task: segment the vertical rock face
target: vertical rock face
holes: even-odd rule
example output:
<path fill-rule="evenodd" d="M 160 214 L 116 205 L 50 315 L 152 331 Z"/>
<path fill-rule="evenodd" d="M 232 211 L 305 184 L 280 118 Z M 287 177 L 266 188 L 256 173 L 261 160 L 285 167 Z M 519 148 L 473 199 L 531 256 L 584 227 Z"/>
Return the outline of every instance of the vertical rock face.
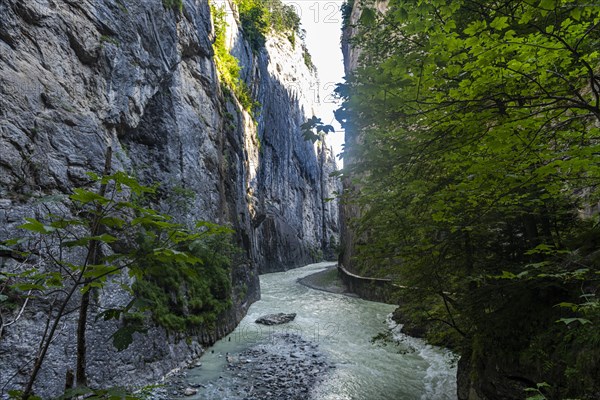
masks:
<path fill-rule="evenodd" d="M 232 53 L 240 62 L 243 77 L 262 106 L 256 117 L 255 137 L 246 139 L 255 143 L 249 151 L 248 180 L 247 192 L 255 238 L 254 254 L 261 273 L 279 271 L 299 266 L 324 257 L 333 259 L 339 238 L 337 201 L 325 201 L 341 190 L 341 184 L 329 175 L 336 169 L 334 156 L 324 143 L 316 145 L 304 140 L 300 132 L 300 127 L 313 113 L 313 105 L 318 102 L 318 81 L 314 67 L 306 64 L 302 43 L 293 43 L 283 35 L 273 35 L 267 38 L 264 49 L 255 55 L 243 39 L 243 32 L 236 21 L 235 12 L 228 1 L 216 3 L 225 8 L 229 30 L 228 42 Z M 253 132 L 252 127 L 248 127 L 247 132 Z"/>
<path fill-rule="evenodd" d="M 303 265 L 312 260 L 321 259 L 325 251 L 331 258 L 333 245 L 331 235 L 337 237 L 337 207 L 328 206 L 324 201 L 327 197 L 335 197 L 330 193 L 338 188 L 328 175 L 335 167 L 334 157 L 325 145 L 318 145 L 316 158 L 314 145 L 301 137 L 299 126 L 306 121 L 306 115 L 313 115 L 312 108 L 316 100 L 318 83 L 315 74 L 304 64 L 302 48 L 293 49 L 291 43 L 284 37 L 272 37 L 266 41 L 266 54 L 261 55 L 259 70 L 260 79 L 258 99 L 263 106 L 258 121 L 260 144 L 256 180 L 251 183 L 251 189 L 258 207 L 254 210 L 253 221 L 258 245 L 257 252 L 261 272 L 270 272 Z"/>
<path fill-rule="evenodd" d="M 117 354 L 107 339 L 115 326 L 100 323 L 90 331 L 88 365 L 92 385 L 125 385 L 150 382 L 201 351 L 201 346 L 212 342 L 234 328 L 252 302 L 259 298 L 258 273 L 281 270 L 313 261 L 323 254 L 331 257 L 338 240 L 337 204 L 324 201 L 340 188 L 329 175 L 336 167 L 331 153 L 324 145 L 316 147 L 302 139 L 298 127 L 312 112 L 312 98 L 317 95 L 316 75 L 304 64 L 301 46 L 294 47 L 286 38 L 268 37 L 266 48 L 254 55 L 230 12 L 229 36 L 233 54 L 241 61 L 242 74 L 262 108 L 255 121 L 222 92 L 214 66 L 212 44 L 214 35 L 207 1 L 184 0 L 182 13 L 165 8 L 161 0 L 3 0 L 0 4 L 0 241 L 15 236 L 23 218 L 42 212 L 38 197 L 66 193 L 86 181 L 86 171 L 102 172 L 105 148 L 114 147 L 113 169 L 124 169 L 144 181 L 159 181 L 167 194 L 182 189 L 194 194 L 190 205 L 170 203 L 167 195 L 160 204 L 183 221 L 208 220 L 232 226 L 247 261 L 232 268 L 234 306 L 222 316 L 216 327 L 184 339 L 155 327 L 135 340 L 130 349 Z M 45 320 L 43 305 L 30 305 L 17 323 L 4 330 L 0 343 L 0 384 L 19 388 L 27 374 L 27 368 L 18 372 L 31 358 Z M 74 365 L 73 321 L 67 318 L 40 374 L 37 390 L 44 397 L 55 395 L 64 387 L 65 365 Z M 99 294 L 98 305 L 122 304 L 128 296 L 114 292 Z M 0 258 L 1 269 L 11 261 Z"/>

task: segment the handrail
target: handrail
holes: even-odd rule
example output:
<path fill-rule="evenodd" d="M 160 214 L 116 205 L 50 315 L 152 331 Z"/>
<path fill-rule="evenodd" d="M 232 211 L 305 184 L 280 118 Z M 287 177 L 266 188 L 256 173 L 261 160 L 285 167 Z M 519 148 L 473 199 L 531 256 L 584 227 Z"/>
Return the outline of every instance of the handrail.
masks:
<path fill-rule="evenodd" d="M 349 271 L 340 263 L 338 263 L 338 270 L 340 270 L 345 274 L 350 277 L 362 280 L 369 281 L 373 281 L 386 282 L 390 283 L 392 287 L 403 289 L 409 289 L 410 287 L 393 283 L 392 279 L 388 278 L 383 278 L 365 277 L 358 275 L 355 274 Z"/>
<path fill-rule="evenodd" d="M 366 277 L 360 276 L 350 272 L 340 263 L 338 263 L 338 270 L 342 270 L 343 273 L 354 278 L 370 281 L 390 282 L 391 284 L 392 280 L 388 278 L 382 278 Z"/>

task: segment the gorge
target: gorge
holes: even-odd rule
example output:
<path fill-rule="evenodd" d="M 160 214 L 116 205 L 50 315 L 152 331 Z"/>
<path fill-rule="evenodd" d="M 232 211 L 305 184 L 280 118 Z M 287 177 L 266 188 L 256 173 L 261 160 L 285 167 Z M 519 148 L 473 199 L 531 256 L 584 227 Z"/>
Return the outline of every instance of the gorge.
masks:
<path fill-rule="evenodd" d="M 275 0 L 0 0 L 0 399 L 73 398 L 185 398 L 316 399 L 600 400 L 600 220 L 600 8 L 584 0 L 384 0 L 349 0 L 340 7 L 345 76 L 334 91 L 340 108 L 334 113 L 346 137 L 339 171 L 318 106 L 322 85 L 306 43 L 296 2 Z M 266 328 L 255 323 L 260 316 L 287 313 L 285 323 Z"/>
<path fill-rule="evenodd" d="M 257 48 L 239 24 L 240 19 L 231 2 L 215 3 L 225 13 L 226 47 L 238 61 L 241 82 L 250 92 L 256 109 L 244 109 L 233 89 L 220 81 L 215 62 L 215 24 L 207 1 L 99 1 L 11 0 L 0 3 L 0 235 L 3 241 L 23 234 L 18 228 L 27 217 L 39 217 L 48 211 L 63 211 L 71 189 L 91 184 L 86 172 L 102 173 L 107 147 L 113 148 L 112 170 L 130 173 L 145 184 L 161 183 L 156 207 L 169 211 L 180 222 L 207 220 L 232 227 L 242 253 L 231 271 L 231 307 L 218 318 L 218 323 L 184 335 L 154 326 L 122 352 L 116 352 L 109 339 L 116 326 L 114 321 L 89 323 L 87 357 L 88 381 L 93 387 L 152 383 L 234 328 L 252 302 L 261 297 L 257 274 L 287 269 L 332 256 L 338 240 L 337 201 L 324 202 L 339 190 L 337 180 L 328 176 L 336 168 L 333 155 L 324 142 L 316 146 L 302 139 L 298 126 L 311 116 L 315 75 L 300 39 L 294 39 L 297 27 L 267 35 Z M 2 307 L 2 335 L 0 345 L 2 391 L 23 386 L 51 305 L 51 298 L 31 299 L 16 322 L 8 327 L 13 308 Z M 48 351 L 34 390 L 43 397 L 56 396 L 64 390 L 68 366 L 75 363 L 75 317 L 68 314 Z M 92 302 L 91 321 L 104 307 L 128 304 L 128 295 L 114 288 L 98 292 Z M 16 272 L 24 263 L 2 250 L 2 273 Z M 25 297 L 15 298 L 18 308 L 24 304 Z M 4 291 L 10 278 L 2 276 Z"/>

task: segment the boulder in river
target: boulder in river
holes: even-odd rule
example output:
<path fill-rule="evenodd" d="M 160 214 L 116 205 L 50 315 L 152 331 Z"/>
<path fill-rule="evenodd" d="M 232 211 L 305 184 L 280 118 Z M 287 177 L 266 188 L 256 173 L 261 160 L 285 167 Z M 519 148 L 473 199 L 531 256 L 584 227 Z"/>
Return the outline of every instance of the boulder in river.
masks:
<path fill-rule="evenodd" d="M 194 388 L 189 387 L 185 389 L 183 393 L 186 396 L 192 396 L 197 394 L 198 390 Z"/>
<path fill-rule="evenodd" d="M 275 314 L 269 314 L 258 318 L 255 322 L 260 324 L 267 325 L 277 325 L 286 323 L 294 320 L 296 316 L 296 313 L 292 313 L 288 314 L 284 313 L 279 313 Z"/>

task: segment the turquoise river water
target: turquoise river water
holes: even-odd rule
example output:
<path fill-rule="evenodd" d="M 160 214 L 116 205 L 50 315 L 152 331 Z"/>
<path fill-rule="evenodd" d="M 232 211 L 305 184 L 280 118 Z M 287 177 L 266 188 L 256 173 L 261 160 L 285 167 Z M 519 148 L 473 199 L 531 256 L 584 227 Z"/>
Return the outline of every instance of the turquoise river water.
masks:
<path fill-rule="evenodd" d="M 297 283 L 298 278 L 329 268 L 333 263 L 318 263 L 281 273 L 266 274 L 260 277 L 262 298 L 250 307 L 248 314 L 234 332 L 214 345 L 200 360 L 201 366 L 189 371 L 187 381 L 191 384 L 202 385 L 194 399 L 234 399 L 238 397 L 230 389 L 234 379 L 233 372 L 226 370 L 225 354 L 234 354 L 260 343 L 268 343 L 270 335 L 276 332 L 298 333 L 304 338 L 318 344 L 319 348 L 335 366 L 311 393 L 313 400 L 456 400 L 456 357 L 447 350 L 427 345 L 424 341 L 403 335 L 390 319 L 394 306 L 311 289 Z M 274 327 L 261 326 L 253 322 L 261 315 L 279 312 L 297 313 L 296 319 L 290 323 Z M 371 338 L 388 331 L 396 343 L 373 342 Z"/>

